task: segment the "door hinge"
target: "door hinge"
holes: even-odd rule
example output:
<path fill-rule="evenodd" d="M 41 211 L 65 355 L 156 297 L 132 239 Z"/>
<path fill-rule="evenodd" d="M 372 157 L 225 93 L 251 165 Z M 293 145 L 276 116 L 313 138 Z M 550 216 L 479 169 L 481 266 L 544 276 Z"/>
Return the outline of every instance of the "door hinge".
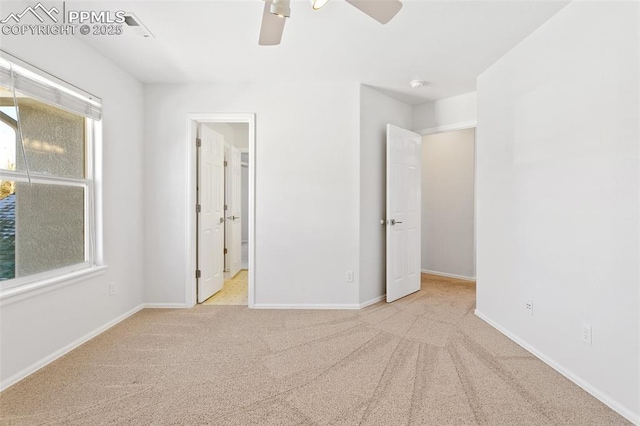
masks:
<path fill-rule="evenodd" d="M 225 211 L 228 210 L 228 207 L 225 203 L 224 208 Z"/>
<path fill-rule="evenodd" d="M 227 167 L 228 165 L 228 163 L 225 159 L 224 163 L 224 167 Z"/>
<path fill-rule="evenodd" d="M 201 147 L 202 143 L 201 139 L 200 138 L 196 138 L 196 147 Z"/>
<path fill-rule="evenodd" d="M 201 211 L 201 206 L 202 205 L 198 204 L 196 206 L 196 213 L 200 213 Z"/>
<path fill-rule="evenodd" d="M 224 254 L 227 254 L 228 252 L 227 248 L 224 249 Z"/>
<path fill-rule="evenodd" d="M 201 270 L 197 270 L 196 269 L 195 274 L 196 279 L 201 278 Z"/>

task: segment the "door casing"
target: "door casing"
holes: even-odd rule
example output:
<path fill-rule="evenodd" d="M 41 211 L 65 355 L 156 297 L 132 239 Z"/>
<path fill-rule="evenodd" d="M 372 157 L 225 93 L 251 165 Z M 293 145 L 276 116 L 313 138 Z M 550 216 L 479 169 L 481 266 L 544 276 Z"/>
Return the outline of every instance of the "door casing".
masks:
<path fill-rule="evenodd" d="M 201 114 L 187 114 L 187 133 L 186 137 L 187 163 L 185 180 L 187 184 L 184 201 L 184 206 L 187 220 L 185 235 L 185 253 L 187 253 L 187 264 L 185 270 L 185 307 L 193 307 L 197 303 L 196 255 L 196 186 L 197 182 L 196 171 L 196 147 L 197 127 L 198 123 L 247 123 L 249 127 L 249 192 L 248 196 L 249 200 L 249 241 L 248 245 L 249 257 L 248 286 L 248 307 L 253 308 L 255 304 L 256 273 L 255 262 L 255 180 L 255 126 L 255 113 L 203 113 Z"/>

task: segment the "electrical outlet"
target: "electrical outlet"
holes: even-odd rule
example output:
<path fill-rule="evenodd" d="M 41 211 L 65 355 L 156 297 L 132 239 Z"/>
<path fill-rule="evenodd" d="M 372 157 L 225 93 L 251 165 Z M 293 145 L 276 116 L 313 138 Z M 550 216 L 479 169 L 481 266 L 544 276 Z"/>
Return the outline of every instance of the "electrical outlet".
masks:
<path fill-rule="evenodd" d="M 525 302 L 525 308 L 529 314 L 529 315 L 533 315 L 533 301 L 531 300 Z"/>
<path fill-rule="evenodd" d="M 346 274 L 346 281 L 349 282 L 353 282 L 354 280 L 354 275 L 353 271 L 347 271 Z"/>
<path fill-rule="evenodd" d="M 586 343 L 590 345 L 592 344 L 592 329 L 590 324 L 586 323 L 582 322 L 584 323 L 581 323 L 581 340 Z"/>
<path fill-rule="evenodd" d="M 116 291 L 115 287 L 115 283 L 113 282 L 112 281 L 109 285 L 109 295 L 111 296 L 115 295 Z"/>

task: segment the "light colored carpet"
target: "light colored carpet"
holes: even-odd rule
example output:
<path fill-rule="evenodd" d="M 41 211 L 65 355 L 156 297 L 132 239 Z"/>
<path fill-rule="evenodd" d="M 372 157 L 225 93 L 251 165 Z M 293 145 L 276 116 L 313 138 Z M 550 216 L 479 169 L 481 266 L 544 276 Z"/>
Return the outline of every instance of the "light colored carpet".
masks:
<path fill-rule="evenodd" d="M 628 425 L 627 421 L 473 315 L 475 286 L 471 283 L 426 276 L 421 291 L 390 304 L 383 302 L 359 311 L 253 310 L 237 306 L 200 306 L 187 310 L 144 310 L 0 394 L 0 425 L 204 424 L 229 425 Z"/>
<path fill-rule="evenodd" d="M 223 289 L 203 302 L 204 305 L 242 305 L 246 306 L 248 303 L 248 270 L 241 270 L 232 278 L 225 280 Z"/>

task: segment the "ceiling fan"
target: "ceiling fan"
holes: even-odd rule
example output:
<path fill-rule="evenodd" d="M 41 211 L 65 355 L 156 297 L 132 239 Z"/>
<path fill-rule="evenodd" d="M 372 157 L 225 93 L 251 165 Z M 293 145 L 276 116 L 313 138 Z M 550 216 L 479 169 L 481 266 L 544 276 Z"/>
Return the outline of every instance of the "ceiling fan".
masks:
<path fill-rule="evenodd" d="M 276 45 L 280 44 L 286 19 L 290 17 L 290 0 L 264 0 L 265 2 L 259 40 L 259 45 Z M 386 24 L 399 12 L 402 7 L 402 2 L 399 0 L 345 0 L 345 1 L 382 24 Z M 317 11 L 330 0 L 311 0 L 312 8 Z"/>

